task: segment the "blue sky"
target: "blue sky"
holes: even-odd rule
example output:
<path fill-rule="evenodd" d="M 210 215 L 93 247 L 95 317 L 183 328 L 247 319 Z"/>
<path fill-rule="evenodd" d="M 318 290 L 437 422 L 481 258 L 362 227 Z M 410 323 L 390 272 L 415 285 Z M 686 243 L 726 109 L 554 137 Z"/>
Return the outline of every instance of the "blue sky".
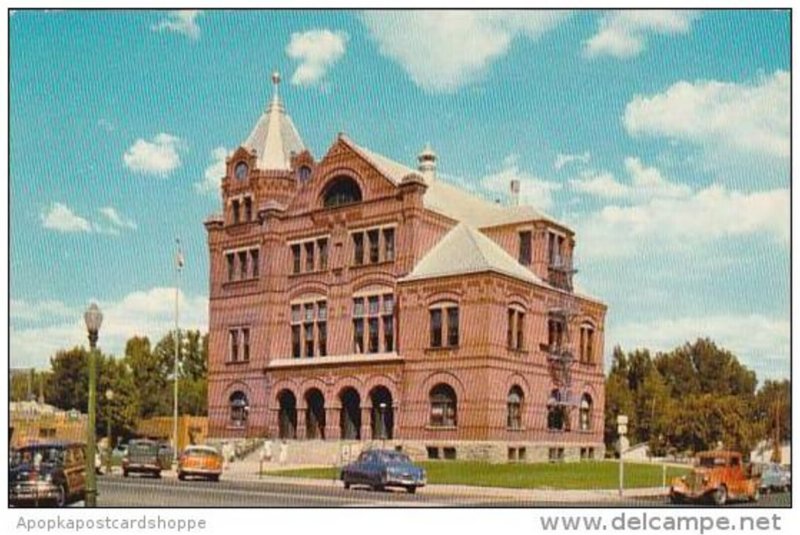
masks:
<path fill-rule="evenodd" d="M 705 334 L 737 354 L 763 378 L 789 375 L 789 15 L 787 11 L 383 12 L 328 11 L 72 12 L 17 11 L 10 19 L 11 227 L 10 238 L 11 366 L 45 366 L 54 349 L 84 342 L 81 311 L 93 299 L 107 312 L 100 342 L 106 350 L 120 354 L 127 338 L 138 332 L 157 339 L 171 327 L 174 293 L 174 237 L 182 237 L 186 262 L 183 280 L 184 326 L 206 329 L 208 265 L 203 219 L 220 209 L 217 187 L 221 159 L 246 138 L 272 93 L 268 77 L 275 68 L 283 74 L 282 97 L 308 148 L 319 159 L 341 130 L 371 149 L 411 166 L 424 143 L 430 142 L 439 155 L 439 173 L 489 198 L 505 200 L 508 181 L 520 179 L 523 199 L 577 229 L 578 287 L 608 302 L 606 354 L 615 346 L 666 349 Z"/>

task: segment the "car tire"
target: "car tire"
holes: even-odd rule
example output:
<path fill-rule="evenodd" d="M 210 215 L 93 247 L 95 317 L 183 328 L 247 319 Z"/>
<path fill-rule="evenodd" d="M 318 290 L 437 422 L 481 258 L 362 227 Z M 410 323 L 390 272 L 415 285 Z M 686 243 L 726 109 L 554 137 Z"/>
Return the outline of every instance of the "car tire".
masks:
<path fill-rule="evenodd" d="M 160 479 L 162 476 L 160 471 L 155 471 L 153 474 L 155 478 Z"/>
<path fill-rule="evenodd" d="M 214 482 L 219 482 L 220 480 L 220 476 L 219 474 L 215 474 L 210 476 L 210 480 Z"/>
<path fill-rule="evenodd" d="M 756 488 L 754 493 L 752 497 L 750 499 L 751 502 L 756 503 L 760 500 L 761 494 L 760 488 Z"/>
<path fill-rule="evenodd" d="M 128 476 L 129 478 L 129 472 L 127 470 L 123 470 L 123 477 L 127 478 Z"/>
<path fill-rule="evenodd" d="M 55 500 L 55 506 L 59 508 L 65 507 L 67 503 L 68 491 L 64 484 L 58 485 L 58 494 Z"/>
<path fill-rule="evenodd" d="M 185 473 L 179 472 L 177 476 L 178 480 L 183 481 L 186 479 Z"/>
<path fill-rule="evenodd" d="M 345 489 L 349 489 L 351 485 L 350 482 L 346 481 L 343 481 L 344 490 Z"/>
<path fill-rule="evenodd" d="M 385 486 L 381 484 L 377 484 L 372 486 L 373 490 L 377 492 L 382 492 L 385 490 Z"/>
<path fill-rule="evenodd" d="M 722 506 L 726 504 L 728 499 L 728 494 L 727 489 L 725 485 L 721 485 L 721 486 L 717 488 L 715 492 L 713 493 L 712 497 L 714 504 L 718 506 Z"/>
<path fill-rule="evenodd" d="M 669 499 L 671 503 L 676 504 L 682 504 L 684 500 L 682 496 L 678 494 L 674 493 L 670 493 L 669 495 Z"/>
<path fill-rule="evenodd" d="M 415 494 L 417 489 L 417 487 L 412 485 L 413 486 L 408 486 L 406 489 L 409 494 Z"/>

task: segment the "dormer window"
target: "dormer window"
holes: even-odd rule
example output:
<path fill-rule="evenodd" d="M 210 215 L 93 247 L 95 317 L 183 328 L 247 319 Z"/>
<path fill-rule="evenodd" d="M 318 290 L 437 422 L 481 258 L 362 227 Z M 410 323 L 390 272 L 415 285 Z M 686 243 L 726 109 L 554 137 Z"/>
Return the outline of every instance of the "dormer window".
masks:
<path fill-rule="evenodd" d="M 345 176 L 341 176 L 332 180 L 327 186 L 323 194 L 323 206 L 327 208 L 350 204 L 362 201 L 362 192 L 356 181 L 349 177 Z"/>
<path fill-rule="evenodd" d="M 247 178 L 249 169 L 247 163 L 244 162 L 240 162 L 236 164 L 234 171 L 235 178 L 238 180 L 244 180 Z"/>
<path fill-rule="evenodd" d="M 309 181 L 311 177 L 312 172 L 310 167 L 303 165 L 298 170 L 298 178 L 301 184 L 303 184 Z"/>

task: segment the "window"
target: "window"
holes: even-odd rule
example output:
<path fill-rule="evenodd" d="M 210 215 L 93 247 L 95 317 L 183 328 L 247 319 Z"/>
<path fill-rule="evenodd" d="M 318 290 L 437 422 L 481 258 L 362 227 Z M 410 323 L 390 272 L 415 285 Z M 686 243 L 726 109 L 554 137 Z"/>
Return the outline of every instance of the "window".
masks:
<path fill-rule="evenodd" d="M 563 318 L 551 316 L 548 320 L 548 346 L 551 351 L 561 350 L 565 339 L 566 324 Z"/>
<path fill-rule="evenodd" d="M 551 391 L 550 400 L 549 398 L 547 405 L 548 414 L 547 421 L 547 426 L 549 430 L 553 430 L 568 431 L 568 422 L 565 403 L 560 390 L 556 389 Z"/>
<path fill-rule="evenodd" d="M 239 279 L 243 280 L 248 278 L 248 255 L 247 251 L 241 251 L 238 253 L 239 267 Z"/>
<path fill-rule="evenodd" d="M 556 448 L 549 448 L 548 453 L 548 457 L 550 462 L 560 462 L 564 460 L 564 447 L 558 447 Z"/>
<path fill-rule="evenodd" d="M 436 427 L 455 427 L 457 423 L 457 401 L 455 392 L 449 385 L 442 383 L 435 386 L 430 392 L 430 425 Z"/>
<path fill-rule="evenodd" d="M 250 328 L 244 328 L 241 330 L 242 336 L 242 347 L 243 351 L 242 356 L 242 360 L 247 362 L 250 358 Z"/>
<path fill-rule="evenodd" d="M 227 267 L 227 280 L 232 281 L 234 277 L 235 269 L 235 257 L 234 253 L 226 253 Z"/>
<path fill-rule="evenodd" d="M 229 362 L 238 362 L 239 358 L 239 350 L 238 329 L 230 329 L 229 332 Z"/>
<path fill-rule="evenodd" d="M 565 240 L 564 236 L 550 232 L 548 235 L 548 259 L 550 267 L 565 267 L 564 246 Z"/>
<path fill-rule="evenodd" d="M 229 397 L 230 409 L 230 425 L 233 427 L 245 427 L 247 422 L 247 417 L 249 410 L 249 406 L 247 397 L 242 391 L 236 391 Z"/>
<path fill-rule="evenodd" d="M 515 306 L 508 309 L 507 342 L 509 349 L 520 351 L 524 349 L 524 338 L 525 314 L 523 310 Z"/>
<path fill-rule="evenodd" d="M 438 348 L 442 346 L 442 309 L 432 309 L 430 312 L 431 341 L 430 342 L 431 347 Z"/>
<path fill-rule="evenodd" d="M 328 238 L 318 239 L 317 243 L 319 251 L 319 270 L 326 270 L 328 263 Z"/>
<path fill-rule="evenodd" d="M 459 311 L 458 307 L 451 307 L 447 309 L 448 329 L 448 346 L 453 347 L 457 347 L 459 344 Z"/>
<path fill-rule="evenodd" d="M 306 272 L 310 272 L 314 271 L 314 252 L 315 242 L 307 242 L 304 244 L 305 252 L 305 268 Z"/>
<path fill-rule="evenodd" d="M 509 392 L 507 400 L 507 429 L 522 429 L 522 408 L 524 395 L 520 387 L 516 385 L 514 385 Z"/>
<path fill-rule="evenodd" d="M 362 233 L 357 233 L 352 235 L 353 242 L 354 248 L 354 264 L 358 266 L 359 265 L 363 265 L 364 260 L 363 235 Z"/>
<path fill-rule="evenodd" d="M 313 302 L 305 302 L 301 304 L 292 304 L 291 311 L 292 358 L 323 356 L 327 355 L 327 300 L 320 300 Z"/>
<path fill-rule="evenodd" d="M 323 207 L 330 208 L 362 201 L 362 193 L 356 181 L 351 178 L 345 176 L 341 176 L 332 180 L 326 187 L 323 196 Z"/>
<path fill-rule="evenodd" d="M 237 198 L 232 201 L 232 210 L 233 224 L 238 224 L 240 221 L 240 202 Z"/>
<path fill-rule="evenodd" d="M 301 183 L 306 183 L 310 179 L 312 171 L 310 167 L 304 165 L 299 168 L 298 172 L 298 176 Z"/>
<path fill-rule="evenodd" d="M 293 261 L 293 268 L 292 273 L 296 274 L 300 273 L 301 269 L 301 246 L 298 244 L 296 244 L 291 247 L 292 251 Z"/>
<path fill-rule="evenodd" d="M 524 231 L 519 233 L 519 263 L 526 266 L 530 266 L 532 262 L 532 231 Z"/>
<path fill-rule="evenodd" d="M 259 262 L 259 249 L 252 249 L 250 252 L 251 257 L 252 273 L 252 278 L 258 278 L 260 269 Z"/>
<path fill-rule="evenodd" d="M 249 222 L 253 220 L 252 203 L 252 199 L 249 197 L 244 197 L 244 201 L 245 221 Z"/>
<path fill-rule="evenodd" d="M 579 427 L 581 431 L 591 431 L 592 404 L 593 406 L 592 397 L 587 393 L 582 396 L 579 411 Z"/>
<path fill-rule="evenodd" d="M 581 326 L 580 331 L 580 362 L 590 364 L 594 362 L 593 347 L 594 349 L 594 329 L 592 325 L 587 323 Z"/>
<path fill-rule="evenodd" d="M 368 239 L 369 245 L 369 257 L 370 263 L 375 263 L 379 262 L 380 257 L 379 238 L 380 235 L 378 230 L 372 230 L 367 232 Z"/>
<path fill-rule="evenodd" d="M 395 232 L 393 228 L 388 228 L 383 230 L 384 248 L 384 259 L 387 261 L 394 261 L 395 253 Z"/>
<path fill-rule="evenodd" d="M 426 447 L 427 454 L 427 458 L 433 460 L 439 459 L 440 458 L 439 449 L 440 448 L 429 446 Z"/>
<path fill-rule="evenodd" d="M 452 447 L 444 447 L 442 450 L 444 459 L 449 460 L 456 460 L 457 457 L 456 448 Z"/>
<path fill-rule="evenodd" d="M 394 299 L 393 294 L 386 294 L 353 298 L 354 352 L 359 353 L 365 352 L 369 353 L 390 352 L 395 350 Z M 367 337 L 366 345 L 364 341 L 365 328 Z"/>

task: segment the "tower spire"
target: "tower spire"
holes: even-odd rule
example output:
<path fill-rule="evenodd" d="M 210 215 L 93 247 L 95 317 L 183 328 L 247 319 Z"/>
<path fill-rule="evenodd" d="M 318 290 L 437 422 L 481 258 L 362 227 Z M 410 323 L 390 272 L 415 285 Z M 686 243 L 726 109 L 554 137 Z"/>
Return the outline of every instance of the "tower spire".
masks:
<path fill-rule="evenodd" d="M 275 106 L 280 104 L 279 89 L 279 85 L 281 81 L 281 77 L 280 73 L 276 70 L 271 74 L 271 79 L 273 86 L 273 95 L 272 102 Z"/>

